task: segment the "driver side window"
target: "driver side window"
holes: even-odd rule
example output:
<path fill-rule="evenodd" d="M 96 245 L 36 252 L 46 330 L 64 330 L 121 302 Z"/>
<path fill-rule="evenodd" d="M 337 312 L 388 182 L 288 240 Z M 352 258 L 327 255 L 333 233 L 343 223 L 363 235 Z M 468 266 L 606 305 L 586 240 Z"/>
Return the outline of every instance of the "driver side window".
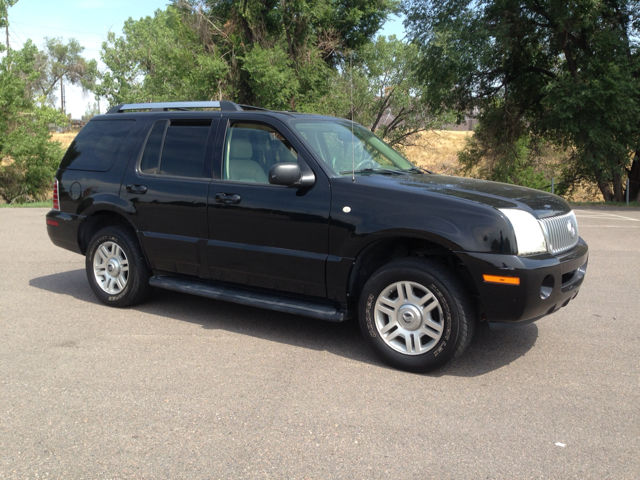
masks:
<path fill-rule="evenodd" d="M 298 153 L 282 134 L 273 128 L 264 124 L 244 122 L 231 125 L 228 129 L 225 143 L 223 167 L 223 179 L 232 181 L 267 184 L 269 171 L 276 163 L 297 161 Z"/>

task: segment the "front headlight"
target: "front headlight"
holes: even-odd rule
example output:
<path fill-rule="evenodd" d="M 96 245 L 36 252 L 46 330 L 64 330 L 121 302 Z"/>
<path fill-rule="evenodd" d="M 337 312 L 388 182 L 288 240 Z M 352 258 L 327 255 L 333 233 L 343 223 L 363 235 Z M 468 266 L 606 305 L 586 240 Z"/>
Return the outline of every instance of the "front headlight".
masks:
<path fill-rule="evenodd" d="M 547 247 L 545 237 L 541 226 L 537 219 L 529 213 L 518 209 L 499 209 L 509 220 L 513 227 L 516 238 L 518 250 L 518 255 L 524 255 L 547 252 Z"/>

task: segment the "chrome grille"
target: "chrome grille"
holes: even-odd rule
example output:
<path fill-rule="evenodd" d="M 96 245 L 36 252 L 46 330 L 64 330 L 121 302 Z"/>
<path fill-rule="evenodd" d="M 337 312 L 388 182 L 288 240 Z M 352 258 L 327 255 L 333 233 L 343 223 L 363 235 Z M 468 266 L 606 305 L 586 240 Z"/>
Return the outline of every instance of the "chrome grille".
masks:
<path fill-rule="evenodd" d="M 578 227 L 575 215 L 572 210 L 570 213 L 560 216 L 545 218 L 539 221 L 543 228 L 547 243 L 549 252 L 553 254 L 557 254 L 571 249 L 578 243 L 579 237 Z"/>

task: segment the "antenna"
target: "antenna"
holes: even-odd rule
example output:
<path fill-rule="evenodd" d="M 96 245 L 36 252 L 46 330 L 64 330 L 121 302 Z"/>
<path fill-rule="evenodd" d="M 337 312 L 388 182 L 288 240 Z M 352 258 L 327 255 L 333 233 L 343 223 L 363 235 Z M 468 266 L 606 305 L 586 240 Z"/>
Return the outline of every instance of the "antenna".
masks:
<path fill-rule="evenodd" d="M 355 182 L 355 145 L 354 128 L 353 124 L 354 120 L 353 95 L 353 69 L 352 64 L 353 50 L 350 55 L 350 96 L 351 118 L 351 131 L 352 135 L 351 139 L 352 147 L 352 182 Z"/>

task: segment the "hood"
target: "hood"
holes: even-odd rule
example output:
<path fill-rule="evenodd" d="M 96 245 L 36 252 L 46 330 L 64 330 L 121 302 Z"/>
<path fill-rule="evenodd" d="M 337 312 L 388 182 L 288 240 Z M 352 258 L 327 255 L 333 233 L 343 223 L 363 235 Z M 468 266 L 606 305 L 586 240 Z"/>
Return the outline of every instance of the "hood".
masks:
<path fill-rule="evenodd" d="M 408 175 L 360 175 L 356 177 L 356 182 L 360 181 L 373 184 L 383 188 L 391 182 L 395 184 L 397 188 L 404 188 L 415 191 L 417 189 L 426 190 L 430 192 L 459 198 L 497 208 L 519 208 L 534 214 L 538 219 L 570 213 L 571 208 L 565 200 L 558 196 L 542 191 L 530 188 L 490 181 L 436 174 L 425 174 L 417 173 Z"/>

